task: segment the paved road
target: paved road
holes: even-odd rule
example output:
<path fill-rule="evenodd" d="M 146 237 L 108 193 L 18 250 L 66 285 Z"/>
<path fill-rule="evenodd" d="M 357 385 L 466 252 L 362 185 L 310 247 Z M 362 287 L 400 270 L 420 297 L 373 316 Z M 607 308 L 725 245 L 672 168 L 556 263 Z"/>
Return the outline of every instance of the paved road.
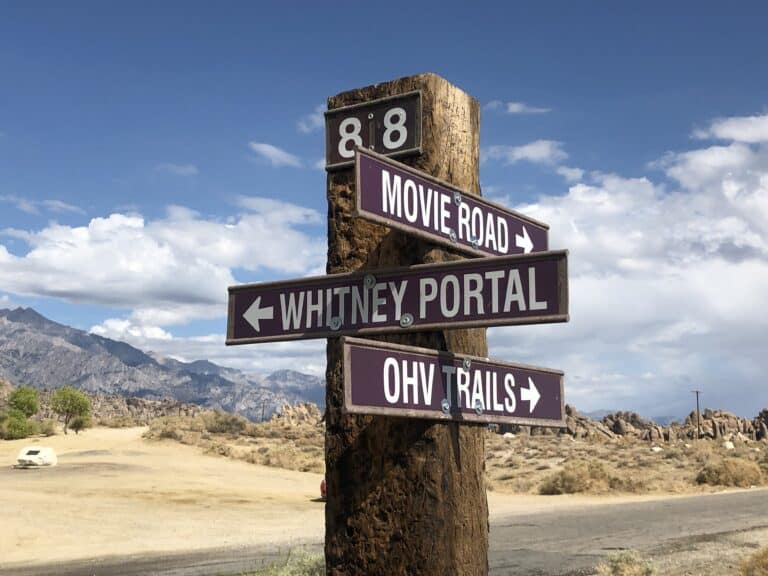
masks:
<path fill-rule="evenodd" d="M 489 561 L 492 576 L 577 576 L 585 574 L 606 554 L 624 548 L 638 549 L 646 552 L 684 545 L 688 542 L 705 538 L 717 538 L 739 531 L 768 528 L 768 490 L 756 490 L 745 492 L 576 508 L 561 511 L 498 518 L 491 524 Z M 38 576 L 45 575 L 68 576 L 210 576 L 222 574 L 236 574 L 262 566 L 287 554 L 288 549 L 247 548 L 236 550 L 206 550 L 188 554 L 118 558 L 86 561 L 48 567 L 0 569 L 1 576 Z M 310 549 L 321 550 L 320 543 L 309 544 Z"/>

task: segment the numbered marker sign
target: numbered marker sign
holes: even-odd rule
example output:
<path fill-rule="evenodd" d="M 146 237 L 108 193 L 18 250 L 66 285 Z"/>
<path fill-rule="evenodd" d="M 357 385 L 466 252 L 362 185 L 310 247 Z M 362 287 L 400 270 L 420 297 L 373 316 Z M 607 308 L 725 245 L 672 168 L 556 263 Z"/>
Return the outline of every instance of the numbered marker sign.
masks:
<path fill-rule="evenodd" d="M 326 112 L 326 169 L 331 170 L 354 165 L 356 148 L 361 147 L 389 156 L 398 157 L 421 154 L 421 133 L 422 121 L 420 92 L 413 92 L 332 110 Z"/>

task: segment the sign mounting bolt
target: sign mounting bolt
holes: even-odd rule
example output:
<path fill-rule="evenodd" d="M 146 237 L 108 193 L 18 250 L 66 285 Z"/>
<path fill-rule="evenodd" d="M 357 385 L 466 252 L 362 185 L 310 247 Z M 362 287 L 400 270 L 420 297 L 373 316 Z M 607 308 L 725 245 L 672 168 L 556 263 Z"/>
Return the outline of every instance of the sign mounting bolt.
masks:
<path fill-rule="evenodd" d="M 477 237 L 472 237 L 471 239 L 471 243 L 472 247 L 476 249 L 479 248 L 479 243 L 480 245 L 479 238 Z"/>
<path fill-rule="evenodd" d="M 369 120 L 373 119 L 374 118 L 374 114 L 372 113 L 368 113 L 368 116 L 367 116 Z"/>
<path fill-rule="evenodd" d="M 364 284 L 366 288 L 371 289 L 375 286 L 376 282 L 376 277 L 372 274 L 366 274 L 364 278 Z"/>
<path fill-rule="evenodd" d="M 452 229 L 450 229 L 449 232 L 449 236 L 450 240 L 452 243 L 456 243 L 457 241 L 457 237 L 456 232 Z"/>
<path fill-rule="evenodd" d="M 332 317 L 329 323 L 329 327 L 334 331 L 338 331 L 341 327 L 342 323 L 340 318 L 338 317 Z"/>
<path fill-rule="evenodd" d="M 463 369 L 467 371 L 470 370 L 472 363 L 470 358 L 464 358 L 462 362 L 462 365 Z"/>
<path fill-rule="evenodd" d="M 483 404 L 481 400 L 480 399 L 476 399 L 474 405 L 474 409 L 475 413 L 479 416 L 482 415 L 483 411 Z"/>
<path fill-rule="evenodd" d="M 462 197 L 460 193 L 458 192 L 454 192 L 453 197 L 454 203 L 456 206 L 460 206 L 462 202 Z"/>
<path fill-rule="evenodd" d="M 450 407 L 451 409 L 450 403 L 447 398 L 443 398 L 441 402 L 441 408 L 443 413 L 445 414 L 449 414 L 450 412 Z"/>
<path fill-rule="evenodd" d="M 401 327 L 410 327 L 414 322 L 414 318 L 412 314 L 408 313 L 404 313 L 400 318 L 399 322 Z"/>

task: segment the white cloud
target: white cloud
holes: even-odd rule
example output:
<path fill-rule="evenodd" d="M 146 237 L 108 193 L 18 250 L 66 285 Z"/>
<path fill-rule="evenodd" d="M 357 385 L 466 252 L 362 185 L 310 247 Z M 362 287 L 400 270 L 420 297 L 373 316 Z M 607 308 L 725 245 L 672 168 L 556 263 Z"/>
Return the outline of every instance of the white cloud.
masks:
<path fill-rule="evenodd" d="M 18 209 L 29 214 L 38 215 L 43 211 L 54 213 L 65 213 L 86 214 L 82 208 L 67 203 L 60 200 L 32 200 L 14 195 L 0 195 L 0 202 L 12 204 Z"/>
<path fill-rule="evenodd" d="M 502 110 L 508 114 L 516 115 L 535 114 L 541 114 L 550 112 L 551 108 L 537 107 L 531 106 L 522 102 L 513 101 L 505 102 L 498 100 L 493 100 L 486 105 L 486 109 L 491 110 Z"/>
<path fill-rule="evenodd" d="M 325 106 L 321 104 L 316 107 L 313 112 L 302 117 L 297 123 L 298 130 L 305 134 L 313 132 L 323 128 L 324 124 L 324 116 Z"/>
<path fill-rule="evenodd" d="M 558 166 L 555 171 L 567 181 L 572 183 L 580 181 L 584 176 L 584 170 L 579 168 L 563 166 Z"/>
<path fill-rule="evenodd" d="M 713 138 L 745 143 L 764 143 L 768 142 L 768 114 L 742 117 L 721 118 L 714 120 L 707 129 L 694 131 L 693 136 L 700 139 L 706 139 Z"/>
<path fill-rule="evenodd" d="M 225 312 L 227 286 L 235 284 L 234 270 L 241 269 L 258 272 L 268 269 L 293 274 L 303 274 L 316 271 L 324 262 L 325 242 L 304 232 L 300 228 L 322 221 L 316 211 L 274 200 L 257 198 L 239 198 L 238 205 L 245 210 L 227 222 L 203 218 L 184 207 L 170 207 L 165 218 L 149 221 L 137 215 L 112 214 L 104 218 L 94 218 L 87 225 L 74 227 L 53 223 L 40 230 L 27 232 L 24 238 L 30 250 L 22 256 L 11 255 L 0 243 L 0 290 L 10 293 L 60 298 L 71 302 L 95 304 L 132 310 L 132 317 L 143 325 L 165 326 L 184 323 L 196 318 L 220 318 Z"/>
<path fill-rule="evenodd" d="M 483 157 L 487 160 L 498 160 L 503 161 L 508 164 L 513 164 L 522 161 L 543 164 L 557 164 L 568 158 L 568 154 L 564 151 L 562 142 L 541 139 L 519 146 L 493 145 L 483 150 Z"/>
<path fill-rule="evenodd" d="M 302 162 L 298 157 L 284 150 L 270 144 L 255 142 L 250 142 L 249 146 L 258 156 L 268 161 L 274 167 L 281 167 L 285 166 L 298 168 L 302 168 Z"/>
<path fill-rule="evenodd" d="M 6 294 L 0 294 L 0 309 L 13 309 L 20 306 L 15 302 Z M 0 255 L 0 262 L 2 261 L 2 257 Z"/>
<path fill-rule="evenodd" d="M 745 415 L 754 415 L 768 403 L 768 391 L 763 382 L 768 365 L 763 348 L 768 326 L 768 314 L 764 314 L 768 291 L 768 156 L 762 146 L 734 143 L 671 153 L 655 164 L 675 186 L 642 178 L 627 178 L 614 174 L 592 173 L 589 183 L 576 183 L 562 196 L 546 196 L 516 209 L 550 224 L 550 246 L 569 249 L 571 321 L 566 325 L 537 326 L 496 329 L 489 332 L 492 355 L 566 369 L 566 398 L 584 409 L 632 407 L 649 415 L 682 414 L 689 408 L 691 386 L 703 388 L 707 406 L 731 408 Z"/>
<path fill-rule="evenodd" d="M 155 166 L 155 171 L 166 172 L 174 175 L 186 177 L 198 175 L 199 171 L 197 167 L 193 164 L 161 163 Z"/>

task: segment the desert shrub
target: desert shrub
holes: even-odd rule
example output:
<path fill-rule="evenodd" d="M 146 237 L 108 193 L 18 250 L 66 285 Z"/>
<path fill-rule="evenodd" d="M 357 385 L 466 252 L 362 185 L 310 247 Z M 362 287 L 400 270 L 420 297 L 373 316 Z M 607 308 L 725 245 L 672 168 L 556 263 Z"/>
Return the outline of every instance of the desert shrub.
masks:
<path fill-rule="evenodd" d="M 24 415 L 26 419 L 36 414 L 39 410 L 39 396 L 37 390 L 29 386 L 21 386 L 12 391 L 9 397 L 8 405 L 12 410 L 16 410 Z"/>
<path fill-rule="evenodd" d="M 745 560 L 740 566 L 738 574 L 740 576 L 768 576 L 768 546 L 760 550 Z"/>
<path fill-rule="evenodd" d="M 37 427 L 35 423 L 27 419 L 24 413 L 16 409 L 11 409 L 4 416 L 0 422 L 0 437 L 10 440 L 22 439 L 37 433 Z"/>
<path fill-rule="evenodd" d="M 211 433 L 221 433 L 233 435 L 239 435 L 245 430 L 248 424 L 247 420 L 237 415 L 217 411 L 212 414 L 205 417 L 205 426 L 207 431 Z"/>
<path fill-rule="evenodd" d="M 610 478 L 603 465 L 599 463 L 592 462 L 588 464 L 579 463 L 567 465 L 561 470 L 550 475 L 544 479 L 539 488 L 540 495 L 555 495 L 585 492 L 608 486 Z"/>
<path fill-rule="evenodd" d="M 325 576 L 325 562 L 323 554 L 311 554 L 300 552 L 298 553 L 293 553 L 285 560 L 244 576 Z"/>
<path fill-rule="evenodd" d="M 759 466 L 754 462 L 738 458 L 724 458 L 722 459 L 710 460 L 700 471 L 695 479 L 698 484 L 706 484 L 716 486 L 725 486 L 748 487 L 754 485 L 760 484 L 762 479 L 762 474 Z"/>
<path fill-rule="evenodd" d="M 83 430 L 92 426 L 92 422 L 90 416 L 84 415 L 78 415 L 73 418 L 70 422 L 69 427 L 76 432 L 76 434 Z"/>
<path fill-rule="evenodd" d="M 130 416 L 119 416 L 111 418 L 101 418 L 98 422 L 99 426 L 102 426 L 110 428 L 123 428 L 136 426 L 136 420 Z"/>
<path fill-rule="evenodd" d="M 51 419 L 47 419 L 40 422 L 39 427 L 39 433 L 45 436 L 52 436 L 56 434 L 55 422 Z"/>
<path fill-rule="evenodd" d="M 610 556 L 597 566 L 597 576 L 652 576 L 654 573 L 654 569 L 648 560 L 642 558 L 638 552 L 627 550 Z"/>

